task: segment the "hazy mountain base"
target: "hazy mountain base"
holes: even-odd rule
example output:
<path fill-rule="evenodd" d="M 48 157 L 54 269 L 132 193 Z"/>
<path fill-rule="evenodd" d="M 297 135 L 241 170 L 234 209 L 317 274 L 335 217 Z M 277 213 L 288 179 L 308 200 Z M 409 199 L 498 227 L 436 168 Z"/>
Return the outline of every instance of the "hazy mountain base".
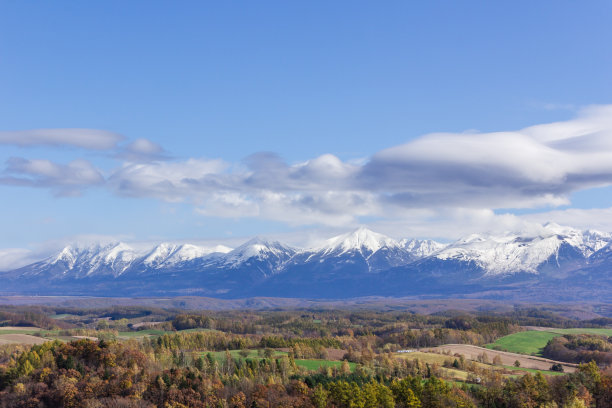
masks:
<path fill-rule="evenodd" d="M 537 303 L 535 298 L 528 302 L 512 302 L 488 299 L 431 299 L 368 297 L 338 300 L 257 297 L 240 299 L 223 299 L 193 296 L 167 297 L 143 297 L 137 298 L 121 297 L 37 296 L 0 296 L 0 305 L 33 305 L 75 308 L 103 308 L 113 306 L 130 306 L 153 307 L 165 309 L 200 310 L 290 310 L 294 309 L 325 310 L 350 309 L 389 311 L 406 311 L 419 314 L 431 314 L 448 311 L 499 313 L 506 313 L 514 310 L 531 308 L 555 313 L 568 318 L 582 320 L 604 317 L 612 318 L 612 304 L 585 301 L 578 303 Z"/>
<path fill-rule="evenodd" d="M 612 299 L 612 278 L 606 265 L 575 270 L 568 272 L 551 268 L 550 272 L 544 267 L 539 274 L 526 273 L 498 276 L 485 276 L 480 268 L 464 263 L 460 265 L 453 261 L 429 260 L 426 265 L 417 265 L 413 267 L 396 267 L 380 273 L 355 273 L 349 267 L 332 270 L 325 268 L 295 267 L 288 272 L 261 279 L 249 268 L 202 272 L 198 270 L 165 271 L 161 273 L 112 277 L 106 276 L 92 276 L 79 279 L 38 276 L 15 279 L 5 275 L 0 290 L 2 295 L 48 295 L 149 297 L 154 296 L 205 296 L 226 299 L 261 297 L 283 297 L 317 299 L 348 299 L 367 296 L 430 298 L 487 298 L 530 302 L 535 300 L 548 302 L 589 300 L 607 302 Z"/>

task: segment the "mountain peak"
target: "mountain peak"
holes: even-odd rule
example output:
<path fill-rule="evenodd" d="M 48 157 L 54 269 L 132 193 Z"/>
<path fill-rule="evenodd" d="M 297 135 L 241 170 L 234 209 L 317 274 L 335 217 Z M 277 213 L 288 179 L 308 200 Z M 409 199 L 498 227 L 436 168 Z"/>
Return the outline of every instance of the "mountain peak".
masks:
<path fill-rule="evenodd" d="M 290 256 L 294 254 L 295 250 L 277 241 L 269 240 L 260 236 L 256 236 L 238 247 L 227 254 L 228 255 L 226 263 L 233 264 L 239 263 L 254 257 L 265 258 L 270 256 L 282 258 Z"/>
<path fill-rule="evenodd" d="M 132 251 L 132 248 L 126 244 L 121 242 L 112 242 L 104 244 L 100 243 L 86 244 L 80 244 L 72 243 L 67 245 L 56 255 L 52 257 L 50 261 L 53 264 L 62 261 L 72 266 L 81 256 L 92 256 L 96 254 L 104 253 L 105 255 L 114 254 L 123 251 Z"/>
<path fill-rule="evenodd" d="M 391 247 L 393 248 L 400 247 L 399 243 L 391 238 L 381 234 L 372 231 L 362 226 L 349 233 L 337 236 L 328 240 L 325 245 L 321 248 L 327 253 L 339 251 L 343 253 L 353 250 L 357 250 L 360 251 L 365 250 L 373 253 L 384 247 Z"/>
<path fill-rule="evenodd" d="M 265 237 L 259 235 L 252 238 L 237 248 L 252 246 L 256 245 L 263 246 L 267 247 L 282 246 L 278 241 L 271 240 Z"/>
<path fill-rule="evenodd" d="M 213 247 L 205 247 L 197 245 L 189 244 L 161 243 L 153 248 L 144 258 L 143 263 L 148 266 L 161 267 L 170 266 L 194 260 L 205 257 L 214 253 L 228 253 L 232 249 L 222 245 L 218 245 Z"/>

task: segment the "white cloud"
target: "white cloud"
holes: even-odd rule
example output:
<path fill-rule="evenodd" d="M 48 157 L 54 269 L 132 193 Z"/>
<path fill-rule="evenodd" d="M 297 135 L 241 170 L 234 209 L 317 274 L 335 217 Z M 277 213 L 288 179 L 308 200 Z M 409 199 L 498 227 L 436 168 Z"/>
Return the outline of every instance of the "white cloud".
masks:
<path fill-rule="evenodd" d="M 502 218 L 493 214 L 492 209 L 511 208 L 549 208 L 570 204 L 569 195 L 576 191 L 612 184 L 612 105 L 587 107 L 571 120 L 534 126 L 515 131 L 484 133 L 435 133 L 422 136 L 407 143 L 377 152 L 365 161 L 343 161 L 330 153 L 298 163 L 289 164 L 273 153 L 258 153 L 250 156 L 241 164 L 232 164 L 219 159 L 190 158 L 185 160 L 161 161 L 166 152 L 158 145 L 146 139 L 138 139 L 115 152 L 126 161 L 105 180 L 91 163 L 79 159 L 65 165 L 43 160 L 10 159 L 0 183 L 52 188 L 56 193 L 68 194 L 90 186 L 104 185 L 119 196 L 150 197 L 169 202 L 185 202 L 193 204 L 196 212 L 210 216 L 237 218 L 254 217 L 280 221 L 292 225 L 318 224 L 335 226 L 357 224 L 363 217 L 375 217 L 401 226 L 403 222 L 421 236 L 418 216 L 430 223 L 450 217 L 457 224 L 457 234 L 471 223 L 498 223 Z M 100 148 L 113 145 L 118 139 L 111 138 L 97 144 L 91 139 L 78 139 L 81 147 Z M 66 139 L 30 135 L 29 143 L 67 144 Z M 4 138 L 15 143 L 15 133 L 3 132 Z M 514 217 L 503 222 L 522 222 Z M 430 217 L 422 218 L 427 210 L 433 213 Z"/>
<path fill-rule="evenodd" d="M 104 184 L 104 178 L 100 172 L 88 161 L 80 159 L 74 160 L 67 164 L 60 164 L 52 162 L 48 160 L 30 160 L 22 158 L 10 158 L 7 162 L 7 166 L 4 172 L 5 176 L 0 176 L 0 184 L 32 187 L 49 188 L 59 195 L 73 195 L 78 194 L 84 188 Z"/>
<path fill-rule="evenodd" d="M 152 197 L 171 202 L 176 202 L 188 200 L 197 201 L 204 195 L 230 188 L 231 180 L 227 179 L 225 170 L 230 166 L 221 160 L 189 159 L 181 162 L 127 163 L 109 178 L 108 184 L 117 194 L 135 197 L 143 196 Z"/>
<path fill-rule="evenodd" d="M 5 249 L 0 249 L 0 272 L 12 270 L 30 264 L 39 260 L 30 250 L 21 248 L 9 248 Z"/>
<path fill-rule="evenodd" d="M 376 204 L 373 196 L 367 192 L 346 190 L 343 184 L 349 176 L 357 171 L 357 166 L 344 163 L 334 156 L 326 155 L 291 166 L 287 165 L 275 155 L 264 153 L 247 158 L 248 170 L 231 171 L 229 164 L 219 160 L 192 159 L 182 162 L 145 163 L 127 165 L 112 176 L 108 182 L 119 195 L 155 197 L 169 202 L 187 201 L 197 205 L 196 212 L 204 215 L 234 218 L 253 217 L 282 221 L 291 225 L 318 224 L 337 225 L 355 221 L 357 216 L 370 214 Z"/>
<path fill-rule="evenodd" d="M 127 165 L 111 177 L 112 188 L 121 195 L 156 197 L 168 201 L 185 201 L 194 203 L 201 214 L 226 217 L 262 217 L 294 224 L 327 224 L 354 223 L 360 216 L 397 217 L 405 210 L 439 208 L 444 213 L 448 209 L 533 208 L 568 204 L 569 194 L 575 191 L 612 183 L 612 105 L 584 109 L 578 117 L 572 120 L 535 126 L 511 132 L 441 134 L 429 134 L 402 145 L 389 148 L 375 154 L 367 162 L 344 162 L 334 155 L 328 154 L 296 164 L 287 164 L 275 153 L 257 153 L 245 159 L 246 168 L 234 167 L 219 160 L 190 159 L 182 162 Z"/>
<path fill-rule="evenodd" d="M 607 208 L 602 208 L 584 209 L 572 208 L 568 209 L 534 213 L 521 216 L 521 218 L 531 222 L 542 223 L 551 221 L 561 225 L 567 225 L 584 230 L 589 229 L 597 230 L 605 232 L 612 232 L 612 207 Z"/>
<path fill-rule="evenodd" d="M 440 204 L 457 206 L 498 208 L 509 207 L 525 208 L 546 205 L 568 204 L 567 198 L 570 192 L 612 183 L 612 106 L 586 108 L 577 119 L 568 121 L 535 126 L 513 132 L 458 134 L 429 134 L 403 145 L 387 149 L 374 155 L 369 163 L 364 166 L 360 175 L 364 188 L 387 193 L 390 201 L 399 205 L 419 207 Z"/>
<path fill-rule="evenodd" d="M 402 213 L 396 212 L 383 219 L 371 222 L 369 226 L 374 230 L 396 238 L 424 238 L 445 241 L 452 241 L 473 233 L 487 233 L 496 234 L 508 232 L 528 231 L 538 226 L 532 222 L 513 214 L 497 214 L 491 209 L 436 207 L 437 208 L 412 209 L 406 210 Z"/>
<path fill-rule="evenodd" d="M 115 148 L 124 137 L 116 133 L 103 130 L 91 129 L 67 128 L 65 129 L 38 129 L 15 131 L 0 131 L 0 144 L 6 144 L 20 146 L 24 147 L 29 146 L 68 146 L 96 150 L 107 150 Z"/>
<path fill-rule="evenodd" d="M 158 144 L 143 138 L 139 138 L 128 144 L 121 149 L 117 156 L 130 162 L 143 162 L 157 160 L 164 160 L 168 158 L 167 152 Z"/>

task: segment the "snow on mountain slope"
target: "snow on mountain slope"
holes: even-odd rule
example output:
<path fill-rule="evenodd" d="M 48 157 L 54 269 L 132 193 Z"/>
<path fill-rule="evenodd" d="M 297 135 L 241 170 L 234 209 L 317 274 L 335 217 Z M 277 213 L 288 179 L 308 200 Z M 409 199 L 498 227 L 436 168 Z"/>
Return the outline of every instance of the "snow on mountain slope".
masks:
<path fill-rule="evenodd" d="M 206 247 L 189 244 L 183 244 L 181 245 L 169 243 L 163 243 L 158 245 L 146 255 L 142 262 L 145 266 L 155 268 L 172 267 L 187 262 L 202 258 L 215 253 L 227 253 L 231 251 L 231 248 L 222 245 L 218 245 L 213 247 Z"/>
<path fill-rule="evenodd" d="M 353 251 L 358 252 L 366 258 L 383 248 L 389 248 L 398 249 L 402 247 L 397 241 L 384 235 L 374 232 L 364 227 L 360 227 L 352 232 L 334 237 L 326 241 L 321 247 L 308 251 L 323 256 L 339 256 Z"/>
<path fill-rule="evenodd" d="M 108 275 L 120 276 L 134 267 L 138 266 L 142 269 L 156 269 L 171 268 L 186 262 L 204 258 L 212 254 L 228 252 L 232 249 L 222 245 L 211 247 L 204 247 L 188 244 L 180 244 L 162 243 L 147 251 L 137 250 L 124 243 L 119 242 L 107 245 L 97 245 L 86 246 L 70 245 L 65 247 L 55 256 L 36 264 L 35 270 L 40 272 L 46 269 L 57 271 L 54 273 L 64 276 L 73 275 L 77 277 Z"/>
<path fill-rule="evenodd" d="M 583 241 L 585 248 L 585 253 L 589 253 L 588 257 L 589 256 L 612 244 L 612 234 L 591 230 L 587 230 L 584 234 Z"/>
<path fill-rule="evenodd" d="M 172 254 L 168 261 L 172 263 L 177 263 L 190 261 L 195 259 L 204 257 L 213 254 L 226 254 L 233 250 L 232 248 L 222 245 L 217 245 L 213 247 L 205 247 L 188 244 L 182 244 L 179 249 Z"/>
<path fill-rule="evenodd" d="M 258 260 L 269 260 L 275 262 L 281 262 L 287 260 L 293 256 L 296 252 L 294 248 L 284 245 L 277 241 L 268 241 L 259 237 L 257 237 L 250 240 L 233 250 L 229 252 L 222 258 L 222 262 L 226 265 L 231 266 L 238 266 L 243 263 L 254 258 Z"/>
<path fill-rule="evenodd" d="M 12 280 L 21 278 L 25 281 L 34 276 L 60 280 L 90 278 L 119 277 L 132 280 L 132 275 L 140 277 L 149 272 L 156 277 L 166 272 L 175 274 L 183 271 L 200 279 L 211 279 L 214 274 L 222 283 L 226 276 L 237 280 L 248 277 L 254 281 L 262 282 L 272 275 L 283 275 L 288 278 L 302 276 L 304 280 L 341 278 L 349 280 L 371 272 L 380 273 L 394 268 L 406 266 L 426 277 L 434 269 L 441 275 L 451 270 L 457 275 L 467 271 L 479 273 L 485 276 L 507 275 L 520 272 L 554 274 L 558 271 L 566 274 L 577 268 L 599 266 L 612 261 L 612 235 L 595 231 L 583 231 L 554 224 L 547 224 L 528 231 L 499 234 L 472 234 L 448 245 L 426 240 L 396 240 L 363 228 L 330 239 L 323 245 L 314 249 L 298 250 L 278 242 L 255 238 L 232 250 L 222 245 L 207 247 L 189 244 L 162 243 L 146 250 L 137 250 L 125 243 L 85 246 L 74 245 L 63 248 L 57 255 L 13 271 L 9 271 Z M 469 263 L 464 271 L 458 262 Z"/>
<path fill-rule="evenodd" d="M 356 276 L 363 273 L 379 272 L 393 267 L 407 264 L 411 259 L 410 254 L 395 240 L 382 234 L 376 233 L 365 228 L 359 228 L 349 233 L 337 236 L 328 240 L 321 246 L 300 251 L 287 263 L 286 267 L 292 271 L 300 270 L 301 273 L 308 275 L 308 271 L 315 272 L 318 276 L 333 275 Z"/>
<path fill-rule="evenodd" d="M 106 245 L 95 245 L 84 247 L 70 245 L 64 248 L 59 254 L 40 263 L 38 269 L 43 269 L 47 266 L 60 270 L 63 275 L 70 273 L 79 276 L 88 276 L 98 274 L 106 274 L 119 275 L 129 268 L 132 263 L 140 254 L 131 247 L 126 244 L 118 242 Z"/>
<path fill-rule="evenodd" d="M 568 227 L 562 227 L 556 224 L 548 223 L 537 232 L 509 233 L 501 235 L 473 234 L 459 240 L 433 255 L 436 258 L 444 260 L 456 260 L 475 263 L 485 270 L 485 275 L 500 275 L 520 272 L 537 273 L 540 266 L 552 259 L 558 261 L 560 251 L 563 246 L 572 248 L 585 259 L 592 255 L 595 251 L 602 248 L 612 240 L 610 234 L 591 231 L 584 232 Z"/>
<path fill-rule="evenodd" d="M 171 256 L 177 250 L 179 246 L 175 244 L 161 243 L 153 248 L 144 258 L 142 261 L 143 264 L 149 267 L 156 267 L 163 264 L 165 260 Z"/>
<path fill-rule="evenodd" d="M 46 262 L 50 265 L 54 265 L 64 263 L 68 269 L 73 268 L 76 262 L 78 257 L 79 257 L 80 251 L 72 246 L 68 246 L 62 249 L 59 254 L 53 257 Z"/>
<path fill-rule="evenodd" d="M 400 244 L 405 250 L 409 252 L 414 259 L 419 259 L 427 257 L 449 246 L 432 240 L 405 239 L 401 239 Z"/>
<path fill-rule="evenodd" d="M 111 271 L 116 275 L 120 275 L 128 269 L 132 263 L 139 255 L 133 248 L 123 243 L 116 243 L 101 249 L 91 257 L 89 262 L 90 268 L 87 274 L 90 274 L 105 268 Z"/>

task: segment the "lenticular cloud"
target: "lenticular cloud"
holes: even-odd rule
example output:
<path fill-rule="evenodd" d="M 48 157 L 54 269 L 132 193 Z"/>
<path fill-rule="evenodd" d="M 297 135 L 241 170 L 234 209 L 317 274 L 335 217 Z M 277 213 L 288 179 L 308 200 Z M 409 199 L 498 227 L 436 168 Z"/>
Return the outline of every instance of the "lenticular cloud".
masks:
<path fill-rule="evenodd" d="M 612 184 L 612 105 L 584 108 L 577 117 L 567 121 L 537 125 L 520 130 L 485 133 L 434 133 L 415 138 L 404 144 L 379 151 L 360 164 L 344 161 L 331 153 L 289 165 L 278 154 L 266 152 L 253 154 L 240 163 L 228 163 L 220 159 L 191 158 L 171 161 L 161 146 L 144 139 L 139 139 L 128 145 L 114 159 L 123 159 L 123 164 L 105 174 L 88 161 L 76 160 L 64 166 L 47 160 L 10 159 L 0 180 L 0 184 L 49 188 L 59 194 L 71 194 L 92 186 L 104 186 L 120 196 L 150 197 L 169 202 L 187 202 L 193 204 L 199 214 L 226 217 L 258 217 L 296 224 L 345 224 L 364 216 L 391 218 L 419 209 L 475 209 L 528 208 L 569 204 L 568 196 L 575 191 Z M 121 137 L 109 132 L 78 129 L 56 129 L 20 132 L 0 132 L 0 142 L 21 145 L 68 145 L 93 149 L 118 149 L 117 144 Z"/>
<path fill-rule="evenodd" d="M 362 165 L 345 162 L 333 155 L 328 154 L 299 163 L 288 164 L 272 152 L 252 155 L 245 162 L 246 166 L 220 166 L 218 160 L 192 159 L 163 167 L 158 164 L 140 164 L 137 171 L 129 166 L 113 175 L 111 184 L 117 193 L 140 196 L 153 196 L 163 200 L 195 202 L 202 213 L 210 215 L 240 216 L 241 211 L 250 216 L 263 216 L 286 221 L 287 213 L 296 223 L 328 219 L 338 216 L 388 215 L 394 209 L 442 207 L 473 208 L 519 208 L 567 204 L 567 196 L 574 191 L 612 183 L 612 105 L 585 108 L 576 119 L 534 126 L 516 131 L 484 133 L 443 133 L 429 134 L 376 153 Z"/>
<path fill-rule="evenodd" d="M 114 148 L 124 137 L 116 133 L 103 130 L 93 129 L 65 128 L 67 129 L 36 129 L 17 131 L 0 131 L 0 144 L 5 144 L 21 146 L 68 146 L 96 150 L 108 150 Z"/>

